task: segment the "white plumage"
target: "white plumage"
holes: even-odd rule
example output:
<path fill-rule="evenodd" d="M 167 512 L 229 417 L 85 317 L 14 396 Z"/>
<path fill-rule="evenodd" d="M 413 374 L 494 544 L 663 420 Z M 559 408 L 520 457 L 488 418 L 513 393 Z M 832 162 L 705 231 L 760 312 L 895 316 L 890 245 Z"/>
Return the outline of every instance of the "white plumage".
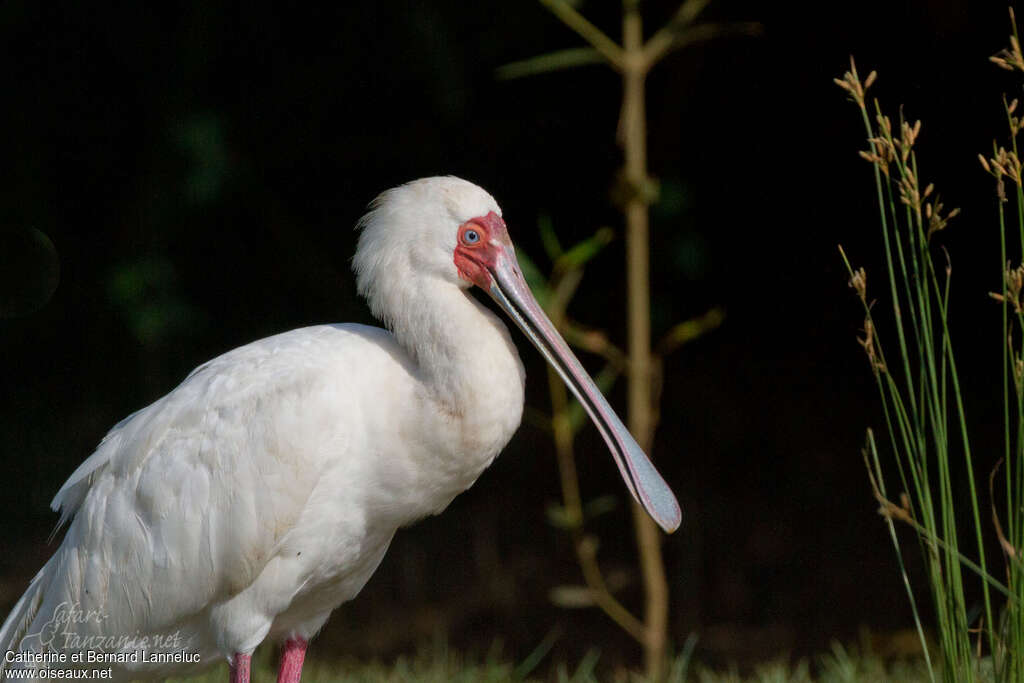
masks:
<path fill-rule="evenodd" d="M 506 307 L 551 360 L 583 400 L 612 448 L 630 489 L 669 530 L 680 520 L 674 498 L 615 418 L 576 376 L 579 362 L 562 358 L 561 340 L 550 341 L 531 301 L 521 301 L 519 271 L 495 200 L 473 184 L 451 177 L 419 180 L 383 193 L 364 218 L 354 266 L 360 291 L 392 332 L 360 325 L 325 325 L 295 330 L 242 346 L 199 367 L 169 394 L 117 424 L 56 495 L 52 505 L 69 524 L 64 540 L 0 629 L 0 652 L 101 652 L 111 658 L 179 651 L 198 661 L 105 662 L 84 667 L 112 668 L 115 678 L 187 674 L 226 657 L 233 663 L 233 681 L 248 679 L 248 656 L 264 639 L 290 643 L 286 660 L 299 668 L 281 675 L 297 681 L 306 642 L 321 628 L 332 610 L 358 593 L 379 564 L 396 529 L 444 509 L 457 494 L 469 487 L 502 449 L 519 425 L 523 406 L 524 371 L 505 325 L 467 292 L 475 282 Z M 30 668 L 44 664 L 17 661 L 0 667 Z M 60 623 L 69 610 L 79 618 Z"/>

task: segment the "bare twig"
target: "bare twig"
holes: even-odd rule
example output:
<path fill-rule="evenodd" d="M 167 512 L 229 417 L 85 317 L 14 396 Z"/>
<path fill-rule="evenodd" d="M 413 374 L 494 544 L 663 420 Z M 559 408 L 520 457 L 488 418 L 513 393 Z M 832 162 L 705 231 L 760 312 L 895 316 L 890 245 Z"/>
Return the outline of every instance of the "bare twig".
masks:
<path fill-rule="evenodd" d="M 677 32 L 668 43 L 654 43 L 654 36 L 649 40 L 644 50 L 644 59 L 648 69 L 652 68 L 656 64 L 670 52 L 703 42 L 731 35 L 742 36 L 755 36 L 761 34 L 764 29 L 760 23 L 754 22 L 742 22 L 728 23 L 708 22 Z"/>
<path fill-rule="evenodd" d="M 660 29 L 648 40 L 644 50 L 648 68 L 656 63 L 674 47 L 674 43 L 683 29 L 689 27 L 708 4 L 711 0 L 686 0 L 678 9 L 670 21 Z"/>
<path fill-rule="evenodd" d="M 560 328 L 568 342 L 572 345 L 603 357 L 619 371 L 624 372 L 628 371 L 628 358 L 622 350 L 610 341 L 603 331 L 584 328 L 576 323 L 566 320 L 564 327 Z"/>
<path fill-rule="evenodd" d="M 570 342 L 602 354 L 615 368 L 628 367 L 628 420 L 630 430 L 643 450 L 650 452 L 658 416 L 661 365 L 660 357 L 652 353 L 650 323 L 649 206 L 657 197 L 657 182 L 648 176 L 645 81 L 648 70 L 670 50 L 731 32 L 752 33 L 761 30 L 756 24 L 718 24 L 691 26 L 710 0 L 685 0 L 670 22 L 644 43 L 639 0 L 623 0 L 622 45 L 617 44 L 563 0 L 538 0 L 591 45 L 622 75 L 623 89 L 618 138 L 624 154 L 623 182 L 628 189 L 622 202 L 626 225 L 628 357 L 597 333 L 587 333 L 564 323 L 564 308 L 559 314 Z M 636 502 L 632 506 L 645 595 L 644 620 L 631 622 L 603 586 L 601 576 L 585 547 L 577 544 L 577 552 L 586 578 L 598 605 L 643 644 L 647 677 L 655 682 L 663 679 L 667 641 L 669 592 L 661 548 L 661 533 Z M 566 481 L 575 477 L 575 464 L 571 460 L 571 427 L 567 412 L 556 432 L 556 441 L 561 441 L 564 457 L 560 455 L 567 506 L 579 506 L 578 484 Z M 666 352 L 721 321 L 721 311 L 714 311 L 694 326 L 675 327 L 663 345 Z M 556 390 L 552 384 L 552 400 L 561 405 L 564 388 Z M 582 516 L 580 511 L 566 510 L 567 517 Z M 579 53 L 579 58 L 589 60 L 589 53 Z"/>
<path fill-rule="evenodd" d="M 720 308 L 715 307 L 703 314 L 677 324 L 670 329 L 659 341 L 656 346 L 656 355 L 663 357 L 669 355 L 683 345 L 719 327 L 725 321 L 725 312 Z"/>
<path fill-rule="evenodd" d="M 570 418 L 570 405 L 566 386 L 557 373 L 549 366 L 548 371 L 549 390 L 553 409 L 552 424 L 566 517 L 583 577 L 593 603 L 642 645 L 647 641 L 645 625 L 613 596 L 605 581 L 597 559 L 597 544 L 593 536 L 583 533 L 584 514 L 574 454 L 574 436 Z M 553 297 L 548 312 L 555 326 L 564 332 L 568 329 L 565 323 L 565 308 L 569 299 L 564 295 L 558 298 Z M 562 276 L 555 284 L 556 292 L 567 277 L 578 282 L 583 269 L 577 268 Z M 574 285 L 562 291 L 576 291 Z M 572 343 L 572 335 L 566 334 L 567 339 Z M 615 348 L 609 342 L 608 347 Z"/>
<path fill-rule="evenodd" d="M 603 55 L 610 65 L 617 70 L 622 70 L 624 57 L 622 48 L 614 41 L 582 15 L 565 0 L 538 0 L 567 26 L 573 30 Z"/>
<path fill-rule="evenodd" d="M 576 47 L 557 51 L 523 60 L 510 63 L 500 67 L 496 71 L 497 77 L 501 79 L 515 79 L 553 71 L 591 64 L 601 64 L 605 63 L 605 57 L 593 47 Z"/>

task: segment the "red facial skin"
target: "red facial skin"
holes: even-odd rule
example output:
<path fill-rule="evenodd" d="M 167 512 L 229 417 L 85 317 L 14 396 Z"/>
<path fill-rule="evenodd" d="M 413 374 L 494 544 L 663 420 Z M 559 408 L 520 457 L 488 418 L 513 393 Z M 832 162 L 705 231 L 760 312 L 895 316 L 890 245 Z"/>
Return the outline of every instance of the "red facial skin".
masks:
<path fill-rule="evenodd" d="M 502 248 L 511 244 L 503 219 L 493 211 L 484 216 L 471 219 L 460 226 L 453 260 L 461 278 L 478 286 L 487 292 L 494 281 L 489 271 L 496 267 L 498 256 Z M 466 243 L 464 234 L 469 230 L 475 230 L 480 237 L 476 243 Z M 492 244 L 492 240 L 499 244 Z"/>

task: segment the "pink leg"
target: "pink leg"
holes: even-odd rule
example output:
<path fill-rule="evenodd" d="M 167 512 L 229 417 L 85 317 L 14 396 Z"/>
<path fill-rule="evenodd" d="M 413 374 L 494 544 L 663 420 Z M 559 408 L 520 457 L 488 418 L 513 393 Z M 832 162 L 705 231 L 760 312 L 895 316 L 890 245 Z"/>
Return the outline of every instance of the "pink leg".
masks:
<path fill-rule="evenodd" d="M 277 683 L 299 683 L 303 664 L 308 642 L 300 637 L 290 638 L 284 643 L 278 676 Z"/>
<path fill-rule="evenodd" d="M 230 683 L 249 683 L 250 679 L 250 675 L 251 655 L 236 653 L 234 656 L 234 663 L 230 669 Z"/>

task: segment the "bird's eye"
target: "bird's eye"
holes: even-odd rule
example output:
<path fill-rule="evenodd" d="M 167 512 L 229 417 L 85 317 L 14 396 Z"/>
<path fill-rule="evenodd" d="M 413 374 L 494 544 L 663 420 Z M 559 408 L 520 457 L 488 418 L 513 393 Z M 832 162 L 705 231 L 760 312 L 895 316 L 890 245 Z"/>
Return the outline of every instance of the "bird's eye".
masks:
<path fill-rule="evenodd" d="M 463 237 L 463 241 L 467 244 L 474 244 L 479 242 L 480 238 L 479 234 L 476 230 L 470 229 L 464 232 Z"/>

